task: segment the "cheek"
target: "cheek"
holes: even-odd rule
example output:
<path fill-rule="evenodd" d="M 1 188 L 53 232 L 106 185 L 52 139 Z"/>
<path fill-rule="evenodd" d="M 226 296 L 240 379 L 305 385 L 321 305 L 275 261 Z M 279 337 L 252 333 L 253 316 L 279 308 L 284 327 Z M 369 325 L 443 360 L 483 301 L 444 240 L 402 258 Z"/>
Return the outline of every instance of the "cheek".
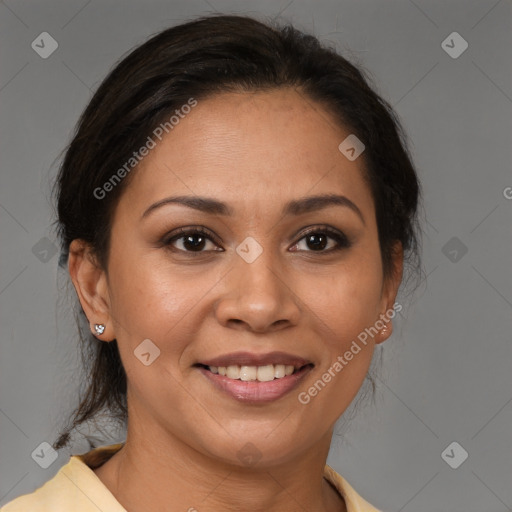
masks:
<path fill-rule="evenodd" d="M 360 287 L 343 286 L 339 283 L 340 287 L 338 292 L 334 294 L 326 301 L 316 303 L 319 320 L 315 329 L 321 336 L 323 343 L 323 355 L 314 379 L 304 388 L 299 391 L 298 401 L 308 409 L 307 419 L 321 417 L 332 425 L 348 407 L 357 394 L 367 374 L 374 351 L 374 341 L 365 329 L 375 325 L 378 302 L 378 295 L 371 286 L 364 290 Z"/>
<path fill-rule="evenodd" d="M 173 271 L 161 263 L 158 259 L 146 254 L 138 254 L 134 252 L 130 255 L 112 255 L 112 264 L 110 268 L 110 289 L 113 293 L 111 307 L 118 322 L 128 331 L 127 326 L 135 326 L 139 334 L 146 335 L 143 331 L 147 329 L 153 332 L 160 327 L 169 329 L 178 318 L 197 301 L 198 288 L 190 285 L 183 273 Z"/>
<path fill-rule="evenodd" d="M 154 258 L 135 254 L 131 256 L 112 257 L 113 264 L 109 273 L 110 289 L 114 292 L 111 296 L 111 311 L 121 355 L 126 355 L 128 365 L 134 350 L 144 339 L 150 339 L 162 352 L 159 357 L 163 360 L 182 353 L 187 340 L 192 336 L 198 326 L 191 321 L 203 295 L 211 286 L 207 277 L 200 283 L 188 278 L 185 273 L 173 271 Z"/>
<path fill-rule="evenodd" d="M 352 258 L 336 272 L 318 280 L 319 286 L 312 287 L 310 283 L 305 283 L 301 292 L 305 302 L 314 313 L 311 317 L 316 324 L 313 328 L 321 337 L 324 347 L 323 356 L 313 385 L 303 390 L 302 403 L 309 403 L 323 416 L 329 416 L 333 422 L 345 410 L 356 395 L 367 373 L 372 358 L 374 346 L 373 339 L 368 330 L 374 326 L 379 317 L 381 304 L 382 275 L 379 257 L 367 257 L 361 252 Z M 376 254 L 369 250 L 367 254 Z"/>
<path fill-rule="evenodd" d="M 319 325 L 324 334 L 336 350 L 341 350 L 368 327 L 373 325 L 379 317 L 381 306 L 382 276 L 380 261 L 376 258 L 365 258 L 364 255 L 356 255 L 333 272 L 331 271 L 322 276 L 315 276 L 314 283 L 309 279 L 298 280 L 303 283 L 298 292 L 302 300 L 314 314 L 313 318 L 320 320 Z"/>
<path fill-rule="evenodd" d="M 111 287 L 115 292 L 111 305 L 119 351 L 127 377 L 129 392 L 135 401 L 151 410 L 151 415 L 158 416 L 172 403 L 175 409 L 188 402 L 190 397 L 182 388 L 179 365 L 187 346 L 197 335 L 200 324 L 197 320 L 197 315 L 201 308 L 200 299 L 212 285 L 205 281 L 204 286 L 187 278 L 183 273 L 170 272 L 168 268 L 144 256 L 134 258 L 123 256 L 112 269 L 110 276 Z M 145 353 L 151 354 L 144 360 Z M 196 409 L 195 414 L 201 413 Z"/>
<path fill-rule="evenodd" d="M 298 391 L 297 398 L 303 409 L 301 417 L 303 421 L 302 429 L 310 430 L 305 426 L 308 425 L 312 431 L 319 417 L 328 425 L 333 425 L 347 409 L 356 396 L 364 381 L 372 359 L 374 344 L 370 341 L 361 342 L 357 337 L 360 331 L 359 322 L 351 321 L 341 321 L 335 326 L 338 336 L 333 342 L 326 346 L 325 355 L 314 376 L 307 385 Z"/>

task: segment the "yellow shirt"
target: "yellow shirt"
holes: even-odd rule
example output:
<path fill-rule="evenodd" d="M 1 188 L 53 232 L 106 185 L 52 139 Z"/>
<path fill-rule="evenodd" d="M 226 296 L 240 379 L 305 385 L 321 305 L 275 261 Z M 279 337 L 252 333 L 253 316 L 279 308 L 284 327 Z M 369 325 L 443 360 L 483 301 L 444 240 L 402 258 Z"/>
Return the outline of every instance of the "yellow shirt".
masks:
<path fill-rule="evenodd" d="M 116 444 L 97 448 L 81 455 L 72 456 L 67 464 L 62 467 L 54 477 L 32 493 L 18 497 L 0 509 L 0 512 L 116 512 L 127 512 L 108 489 L 96 475 L 93 470 L 107 460 L 124 445 Z M 359 496 L 353 488 L 329 466 L 325 465 L 324 476 L 339 492 L 346 502 L 347 512 L 380 512 Z"/>

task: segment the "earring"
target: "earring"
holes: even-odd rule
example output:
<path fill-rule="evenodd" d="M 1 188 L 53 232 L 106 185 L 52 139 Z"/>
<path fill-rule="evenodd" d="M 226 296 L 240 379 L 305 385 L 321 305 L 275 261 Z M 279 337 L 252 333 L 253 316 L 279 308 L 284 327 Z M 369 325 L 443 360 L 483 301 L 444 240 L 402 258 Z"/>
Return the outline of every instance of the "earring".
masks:
<path fill-rule="evenodd" d="M 105 329 L 105 325 L 101 324 L 95 324 L 94 327 L 95 330 L 97 335 L 102 335 Z"/>
<path fill-rule="evenodd" d="M 382 329 L 381 329 L 379 333 L 381 337 L 382 338 L 387 339 L 390 335 L 392 331 L 392 325 L 390 321 L 389 325 L 387 324 L 386 323 Z"/>

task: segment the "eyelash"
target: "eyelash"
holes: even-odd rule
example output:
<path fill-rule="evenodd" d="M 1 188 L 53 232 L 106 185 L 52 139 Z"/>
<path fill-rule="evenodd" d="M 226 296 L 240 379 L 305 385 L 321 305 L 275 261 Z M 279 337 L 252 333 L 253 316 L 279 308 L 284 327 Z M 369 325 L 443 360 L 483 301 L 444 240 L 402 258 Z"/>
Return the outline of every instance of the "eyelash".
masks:
<path fill-rule="evenodd" d="M 329 249 L 316 251 L 312 250 L 304 251 L 301 250 L 297 252 L 308 252 L 322 254 L 327 254 L 349 248 L 351 244 L 346 235 L 327 226 L 323 227 L 314 227 L 301 234 L 301 236 L 293 245 L 293 247 L 308 236 L 314 234 L 323 234 L 334 240 L 338 245 Z M 162 240 L 162 244 L 167 247 L 176 252 L 198 255 L 212 251 L 187 251 L 180 249 L 172 248 L 172 243 L 185 237 L 191 235 L 202 235 L 212 242 L 219 246 L 221 241 L 211 232 L 205 228 L 200 226 L 192 228 L 179 228 L 170 238 L 166 237 Z"/>

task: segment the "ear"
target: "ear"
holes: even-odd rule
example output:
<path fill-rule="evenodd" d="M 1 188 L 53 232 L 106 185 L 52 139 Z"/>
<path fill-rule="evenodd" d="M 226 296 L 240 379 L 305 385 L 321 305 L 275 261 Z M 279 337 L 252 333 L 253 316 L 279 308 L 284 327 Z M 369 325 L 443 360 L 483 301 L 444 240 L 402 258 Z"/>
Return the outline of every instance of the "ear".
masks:
<path fill-rule="evenodd" d="M 79 239 L 74 239 L 70 245 L 69 252 L 68 267 L 69 273 L 83 309 L 89 322 L 91 331 L 97 338 L 103 341 L 112 341 L 115 337 L 110 312 L 110 303 L 106 273 L 99 265 L 90 245 L 86 242 Z M 105 326 L 104 332 L 100 334 L 95 331 L 95 324 L 100 324 Z"/>
<path fill-rule="evenodd" d="M 380 317 L 384 324 L 384 328 L 380 329 L 378 334 L 374 338 L 376 344 L 380 344 L 389 338 L 393 331 L 393 327 L 391 317 L 386 313 L 389 311 L 395 311 L 394 306 L 399 287 L 403 276 L 403 248 L 401 242 L 397 241 L 392 248 L 392 259 L 390 273 L 385 278 L 383 283 L 381 301 L 381 313 Z M 401 310 L 401 307 L 396 309 L 397 311 Z"/>

